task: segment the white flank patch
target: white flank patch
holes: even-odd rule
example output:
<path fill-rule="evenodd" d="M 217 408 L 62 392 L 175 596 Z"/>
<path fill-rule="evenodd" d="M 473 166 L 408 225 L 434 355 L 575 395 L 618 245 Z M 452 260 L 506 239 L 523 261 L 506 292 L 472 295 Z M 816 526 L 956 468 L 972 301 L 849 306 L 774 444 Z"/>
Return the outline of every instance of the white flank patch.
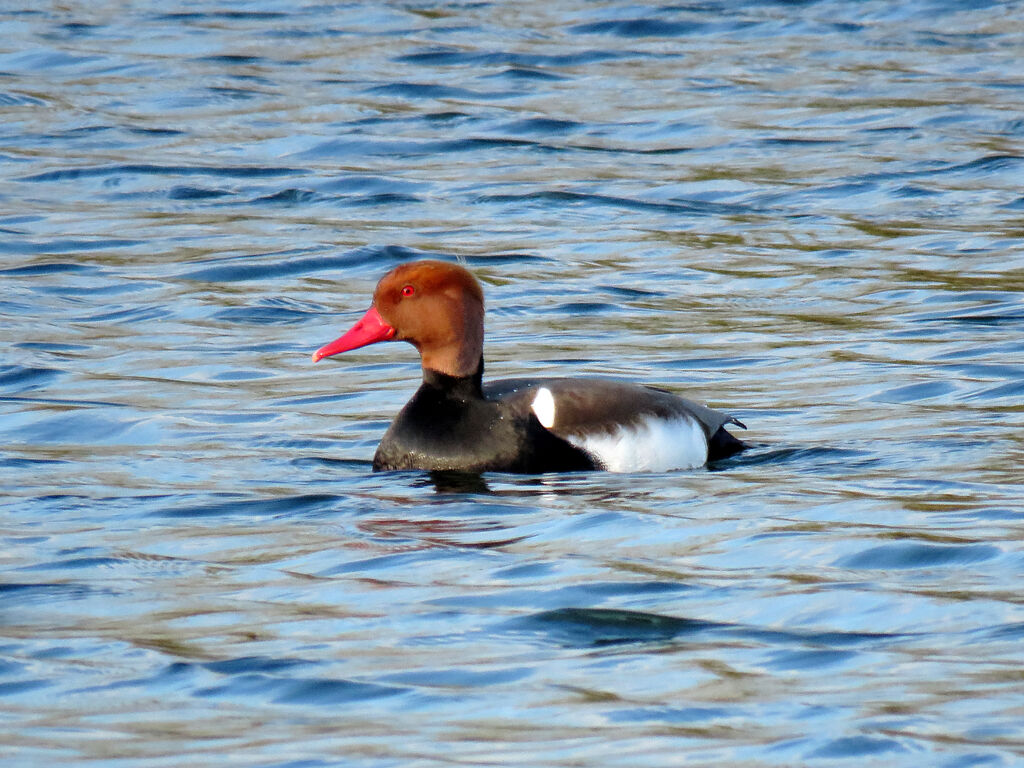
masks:
<path fill-rule="evenodd" d="M 614 472 L 656 472 L 701 467 L 707 462 L 708 444 L 703 430 L 695 420 L 687 417 L 680 417 L 669 420 L 649 416 L 632 426 L 620 428 L 610 434 L 571 436 L 570 442 L 595 456 L 607 470 Z"/>
<path fill-rule="evenodd" d="M 551 392 L 545 387 L 540 387 L 537 392 L 533 401 L 531 407 L 538 420 L 545 428 L 549 429 L 555 424 L 555 403 Z"/>

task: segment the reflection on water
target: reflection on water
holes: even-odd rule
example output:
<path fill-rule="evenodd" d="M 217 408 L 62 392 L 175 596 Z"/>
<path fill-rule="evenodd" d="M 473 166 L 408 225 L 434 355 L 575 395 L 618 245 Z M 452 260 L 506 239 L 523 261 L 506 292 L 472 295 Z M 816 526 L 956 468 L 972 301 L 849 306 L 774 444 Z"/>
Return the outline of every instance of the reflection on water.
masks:
<path fill-rule="evenodd" d="M 1024 258 L 1019 58 L 1024 32 L 1011 6 L 954 2 L 640 5 L 569 1 L 552 3 L 311 6 L 62 7 L 0 11 L 0 155 L 5 181 L 0 193 L 0 484 L 0 690 L 4 755 L 13 764 L 134 764 L 377 765 L 504 762 L 552 765 L 805 764 L 848 758 L 879 765 L 1005 765 L 1020 761 L 1021 520 Z M 371 473 L 369 462 L 381 433 L 417 385 L 418 361 L 408 346 L 369 348 L 313 369 L 308 353 L 364 311 L 377 278 L 397 263 L 419 257 L 460 258 L 481 277 L 488 299 L 488 376 L 603 374 L 660 384 L 740 416 L 753 449 L 707 470 L 652 475 L 478 476 Z"/>

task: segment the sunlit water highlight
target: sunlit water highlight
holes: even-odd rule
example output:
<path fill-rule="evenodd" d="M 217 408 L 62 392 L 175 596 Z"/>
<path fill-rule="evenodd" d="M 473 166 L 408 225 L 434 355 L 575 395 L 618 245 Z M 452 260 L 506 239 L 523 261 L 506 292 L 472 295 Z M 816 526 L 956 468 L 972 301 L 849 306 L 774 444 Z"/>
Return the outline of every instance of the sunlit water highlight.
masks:
<path fill-rule="evenodd" d="M 0 485 L 0 756 L 6 765 L 626 765 L 720 764 L 1011 765 L 1024 760 L 1022 469 L 1024 458 L 1024 87 L 1019 76 L 1024 22 L 1013 4 L 941 2 L 628 4 L 563 2 L 304 5 L 86 4 L 0 11 Z M 388 421 L 415 388 L 419 362 L 407 346 L 370 347 L 312 367 L 308 355 L 365 311 L 375 280 L 395 263 L 422 256 L 463 259 L 483 280 L 488 300 L 488 375 L 602 374 L 659 384 L 739 416 L 754 449 L 709 469 L 664 474 L 452 477 L 371 473 L 368 461 Z"/>

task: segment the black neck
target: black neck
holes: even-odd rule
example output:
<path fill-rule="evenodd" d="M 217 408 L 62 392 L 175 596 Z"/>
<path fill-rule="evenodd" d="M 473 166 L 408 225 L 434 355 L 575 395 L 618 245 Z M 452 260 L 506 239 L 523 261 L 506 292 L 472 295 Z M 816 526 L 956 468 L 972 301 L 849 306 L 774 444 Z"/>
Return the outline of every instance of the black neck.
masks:
<path fill-rule="evenodd" d="M 482 398 L 483 356 L 480 360 L 474 373 L 461 377 L 448 375 L 432 369 L 423 368 L 423 381 L 424 385 L 443 390 L 457 396 L 461 396 Z"/>

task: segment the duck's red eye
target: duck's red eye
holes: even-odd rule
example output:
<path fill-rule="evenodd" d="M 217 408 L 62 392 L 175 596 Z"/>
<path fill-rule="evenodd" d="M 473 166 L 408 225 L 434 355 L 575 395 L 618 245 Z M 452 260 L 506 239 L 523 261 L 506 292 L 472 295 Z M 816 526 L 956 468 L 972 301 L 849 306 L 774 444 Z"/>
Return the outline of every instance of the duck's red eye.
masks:
<path fill-rule="evenodd" d="M 411 285 L 405 285 L 401 290 L 401 295 L 404 297 L 410 297 L 414 295 L 415 291 L 414 287 Z"/>

